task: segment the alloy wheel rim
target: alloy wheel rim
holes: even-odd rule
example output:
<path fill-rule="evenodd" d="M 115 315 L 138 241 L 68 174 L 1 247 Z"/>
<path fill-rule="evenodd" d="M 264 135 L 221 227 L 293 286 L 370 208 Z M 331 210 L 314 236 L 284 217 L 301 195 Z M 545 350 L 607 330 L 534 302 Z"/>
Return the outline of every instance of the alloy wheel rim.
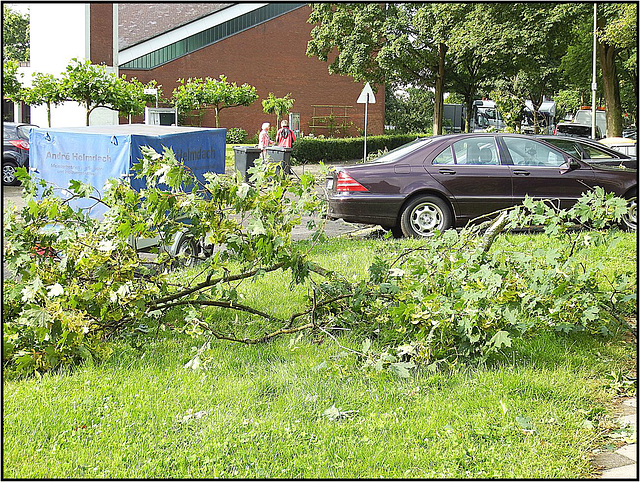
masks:
<path fill-rule="evenodd" d="M 628 207 L 629 211 L 626 217 L 627 224 L 635 229 L 637 229 L 637 201 L 636 199 L 629 201 Z"/>
<path fill-rule="evenodd" d="M 2 172 L 3 176 L 3 182 L 7 184 L 14 182 L 15 178 L 15 169 L 11 166 L 3 166 Z"/>
<path fill-rule="evenodd" d="M 443 213 L 439 207 L 431 203 L 419 204 L 414 208 L 411 214 L 411 224 L 414 230 L 419 234 L 423 236 L 431 236 L 435 230 L 441 228 L 443 221 Z"/>

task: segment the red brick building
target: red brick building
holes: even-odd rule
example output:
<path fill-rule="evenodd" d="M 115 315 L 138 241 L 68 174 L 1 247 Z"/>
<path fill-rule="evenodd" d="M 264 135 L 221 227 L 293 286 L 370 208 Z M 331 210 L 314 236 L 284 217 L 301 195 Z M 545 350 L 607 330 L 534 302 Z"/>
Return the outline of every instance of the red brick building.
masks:
<path fill-rule="evenodd" d="M 119 73 L 146 82 L 155 80 L 161 85 L 165 97 L 169 98 L 179 79 L 226 76 L 229 82 L 255 86 L 260 99 L 250 106 L 225 109 L 220 114 L 221 128 L 241 127 L 251 135 L 258 132 L 262 123 L 268 121 L 274 126 L 276 116 L 264 114 L 261 101 L 273 93 L 277 98 L 289 94 L 295 101 L 291 112 L 299 115 L 301 131 L 305 134 L 360 135 L 364 128 L 364 104 L 355 103 L 364 85 L 344 76 L 329 75 L 327 63 L 306 56 L 306 48 L 313 25 L 307 23 L 311 9 L 307 4 L 257 3 L 222 4 L 218 3 L 159 3 L 151 4 L 121 3 L 117 6 Z M 378 86 L 375 103 L 368 107 L 368 135 L 382 134 L 384 127 L 384 86 Z M 113 4 L 91 4 L 91 19 L 106 19 L 104 23 L 92 29 L 92 35 L 107 35 L 112 25 L 107 25 L 113 17 L 106 11 Z M 109 49 L 92 40 L 92 62 L 103 61 L 109 64 Z M 215 118 L 212 109 L 202 117 L 202 126 L 215 127 Z"/>

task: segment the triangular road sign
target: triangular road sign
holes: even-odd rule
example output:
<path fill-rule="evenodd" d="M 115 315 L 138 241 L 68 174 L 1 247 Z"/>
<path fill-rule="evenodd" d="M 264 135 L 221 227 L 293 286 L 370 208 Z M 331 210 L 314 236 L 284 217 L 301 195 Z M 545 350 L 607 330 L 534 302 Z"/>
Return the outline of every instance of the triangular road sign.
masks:
<path fill-rule="evenodd" d="M 370 103 L 372 104 L 376 102 L 374 94 L 369 82 L 367 82 L 357 100 L 357 103 Z"/>

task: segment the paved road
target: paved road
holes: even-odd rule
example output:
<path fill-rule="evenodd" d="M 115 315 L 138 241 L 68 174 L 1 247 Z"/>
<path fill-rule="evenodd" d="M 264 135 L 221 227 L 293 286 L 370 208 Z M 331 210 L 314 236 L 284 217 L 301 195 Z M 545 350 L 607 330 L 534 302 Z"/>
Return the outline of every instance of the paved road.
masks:
<path fill-rule="evenodd" d="M 3 198 L 3 214 L 5 209 L 10 205 L 14 205 L 21 209 L 25 204 L 22 198 L 22 188 L 14 186 L 2 186 Z"/>
<path fill-rule="evenodd" d="M 333 237 L 352 233 L 356 233 L 364 230 L 368 232 L 372 226 L 347 223 L 341 220 L 326 220 L 325 230 L 328 236 Z M 2 186 L 3 196 L 3 212 L 9 205 L 15 205 L 20 209 L 25 206 L 24 200 L 22 198 L 22 187 Z M 303 220 L 300 226 L 296 227 L 292 234 L 293 240 L 300 240 L 308 238 L 313 233 L 306 228 L 307 221 L 312 218 L 308 217 Z M 304 171 L 316 174 L 320 171 L 317 165 L 303 167 L 299 166 L 294 167 L 294 171 L 300 176 Z M 318 192 L 322 191 L 321 186 L 318 186 Z M 320 220 L 317 218 L 314 220 L 318 223 Z"/>

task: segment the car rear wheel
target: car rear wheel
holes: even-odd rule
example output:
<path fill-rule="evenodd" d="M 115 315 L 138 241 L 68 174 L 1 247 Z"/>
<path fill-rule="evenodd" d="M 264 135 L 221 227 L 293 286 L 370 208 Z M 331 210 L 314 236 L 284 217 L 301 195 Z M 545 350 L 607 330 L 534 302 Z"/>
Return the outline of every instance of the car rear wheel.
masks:
<path fill-rule="evenodd" d="M 400 225 L 389 228 L 389 230 L 394 238 L 397 239 L 402 238 L 404 234 Z"/>
<path fill-rule="evenodd" d="M 452 213 L 446 202 L 439 198 L 434 196 L 421 196 L 410 202 L 404 209 L 401 216 L 400 223 L 403 234 L 408 237 L 428 237 L 433 235 L 437 229 L 439 231 L 444 231 L 452 226 Z"/>
<path fill-rule="evenodd" d="M 14 186 L 19 184 L 19 182 L 15 175 L 17 166 L 14 164 L 9 162 L 5 162 L 2 166 L 2 184 L 7 185 Z"/>

